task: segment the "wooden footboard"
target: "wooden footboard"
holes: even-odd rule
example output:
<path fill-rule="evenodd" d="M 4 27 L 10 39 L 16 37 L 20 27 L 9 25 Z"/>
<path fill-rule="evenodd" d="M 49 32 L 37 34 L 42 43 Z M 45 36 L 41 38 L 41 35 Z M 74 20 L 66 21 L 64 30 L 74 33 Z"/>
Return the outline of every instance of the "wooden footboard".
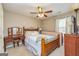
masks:
<path fill-rule="evenodd" d="M 45 39 L 43 37 L 41 41 L 41 47 L 42 45 L 41 50 L 41 55 L 44 56 L 48 55 L 55 49 L 60 46 L 60 35 L 58 35 L 57 39 L 46 44 L 45 43 Z"/>

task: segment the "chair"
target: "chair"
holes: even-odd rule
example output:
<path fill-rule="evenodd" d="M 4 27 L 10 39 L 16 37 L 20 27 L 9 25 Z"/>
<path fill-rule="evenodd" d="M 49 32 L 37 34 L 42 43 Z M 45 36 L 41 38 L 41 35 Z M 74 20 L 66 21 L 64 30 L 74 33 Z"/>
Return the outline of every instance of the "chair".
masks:
<path fill-rule="evenodd" d="M 25 45 L 25 41 L 24 38 L 25 38 L 23 34 L 23 29 L 22 28 L 18 28 L 17 36 L 18 35 L 19 36 L 19 40 L 21 40 L 23 45 Z"/>

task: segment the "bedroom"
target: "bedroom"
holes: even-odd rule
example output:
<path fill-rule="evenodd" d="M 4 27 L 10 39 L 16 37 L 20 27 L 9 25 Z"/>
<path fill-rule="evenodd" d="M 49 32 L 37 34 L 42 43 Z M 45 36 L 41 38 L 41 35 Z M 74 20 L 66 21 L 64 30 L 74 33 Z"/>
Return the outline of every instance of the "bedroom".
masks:
<path fill-rule="evenodd" d="M 14 28 L 22 28 L 23 31 L 21 32 L 25 35 L 28 35 L 24 33 L 27 31 L 29 32 L 32 31 L 43 31 L 39 33 L 50 35 L 48 34 L 52 35 L 56 35 L 57 36 L 57 40 L 58 39 L 60 34 L 60 41 L 58 40 L 56 42 L 51 41 L 53 42 L 47 45 L 45 45 L 49 47 L 47 49 L 45 48 L 46 50 L 46 51 L 42 49 L 43 52 L 40 52 L 42 50 L 39 48 L 40 49 L 38 53 L 37 51 L 38 54 L 35 53 L 35 51 L 33 52 L 32 50 L 32 52 L 27 49 L 26 48 L 26 44 L 27 46 L 26 42 L 25 45 L 22 45 L 23 41 L 22 44 L 20 41 L 18 45 L 18 40 L 15 40 L 13 44 L 12 42 L 7 44 L 6 43 L 6 48 L 4 50 L 6 49 L 6 53 L 8 53 L 8 55 L 12 55 L 17 56 L 15 55 L 24 56 L 22 55 L 26 56 L 30 56 L 41 55 L 41 53 L 43 53 L 43 55 L 45 55 L 54 56 L 58 55 L 59 56 L 64 56 L 64 45 L 63 47 L 64 43 L 62 42 L 64 42 L 62 33 L 65 34 L 63 33 L 68 34 L 73 33 L 72 25 L 71 22 L 72 16 L 75 16 L 75 12 L 73 12 L 73 10 L 79 7 L 79 4 L 71 3 L 46 3 L 42 4 L 44 3 L 33 3 L 35 4 L 31 3 L 4 3 L 2 4 L 3 10 L 3 28 L 4 26 L 3 32 L 5 39 L 8 40 L 6 37 L 8 37 L 9 34 L 12 34 L 10 33 L 9 32 L 9 27 L 10 29 L 12 28 L 16 29 Z M 54 43 L 54 50 L 51 50 L 52 52 L 49 54 L 49 53 L 50 51 L 47 50 L 49 50 L 52 48 L 53 43 Z M 44 17 L 44 14 L 42 18 L 42 16 L 38 16 L 37 18 L 38 13 L 39 14 L 42 13 L 46 14 L 45 15 Z M 32 14 L 30 13 L 33 12 L 38 12 L 34 14 Z M 44 11 L 50 11 L 48 12 L 50 13 L 45 13 Z M 79 20 L 77 20 L 77 24 L 79 25 Z M 45 38 L 45 35 L 43 35 L 41 36 Z M 44 10 L 40 12 L 40 10 L 39 9 L 41 9 L 42 10 Z M 29 46 L 28 45 L 28 48 L 31 49 L 33 48 L 29 48 Z M 37 35 L 37 32 L 34 34 Z M 43 46 L 44 49 L 45 46 Z M 46 52 L 48 51 L 48 52 L 47 54 Z M 38 10 L 38 6 L 39 8 Z M 10 32 L 12 32 L 11 30 Z M 19 48 L 18 46 L 19 44 Z M 63 53 L 60 53 L 61 52 Z"/>

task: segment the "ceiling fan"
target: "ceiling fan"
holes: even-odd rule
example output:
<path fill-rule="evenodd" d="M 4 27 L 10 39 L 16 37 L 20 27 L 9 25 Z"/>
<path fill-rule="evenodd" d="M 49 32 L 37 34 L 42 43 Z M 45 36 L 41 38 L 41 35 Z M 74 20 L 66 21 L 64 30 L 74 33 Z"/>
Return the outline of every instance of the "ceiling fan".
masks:
<path fill-rule="evenodd" d="M 42 7 L 38 6 L 37 8 L 38 12 L 29 12 L 32 14 L 37 14 L 37 17 L 47 17 L 47 13 L 52 13 L 52 10 L 44 11 Z"/>

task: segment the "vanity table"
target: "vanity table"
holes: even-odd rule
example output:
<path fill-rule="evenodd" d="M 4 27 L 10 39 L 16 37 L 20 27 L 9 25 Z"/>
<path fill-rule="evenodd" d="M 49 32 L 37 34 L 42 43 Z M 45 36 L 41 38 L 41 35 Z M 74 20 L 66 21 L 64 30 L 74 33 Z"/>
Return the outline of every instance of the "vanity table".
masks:
<path fill-rule="evenodd" d="M 16 27 L 10 27 L 12 28 L 8 28 L 8 36 L 4 37 L 4 51 L 6 51 L 6 48 L 7 44 L 12 42 L 12 43 L 15 49 L 15 45 L 16 43 L 18 47 L 19 45 L 20 40 L 24 46 L 25 44 L 25 39 L 24 41 L 25 38 L 22 33 L 22 28 Z"/>

